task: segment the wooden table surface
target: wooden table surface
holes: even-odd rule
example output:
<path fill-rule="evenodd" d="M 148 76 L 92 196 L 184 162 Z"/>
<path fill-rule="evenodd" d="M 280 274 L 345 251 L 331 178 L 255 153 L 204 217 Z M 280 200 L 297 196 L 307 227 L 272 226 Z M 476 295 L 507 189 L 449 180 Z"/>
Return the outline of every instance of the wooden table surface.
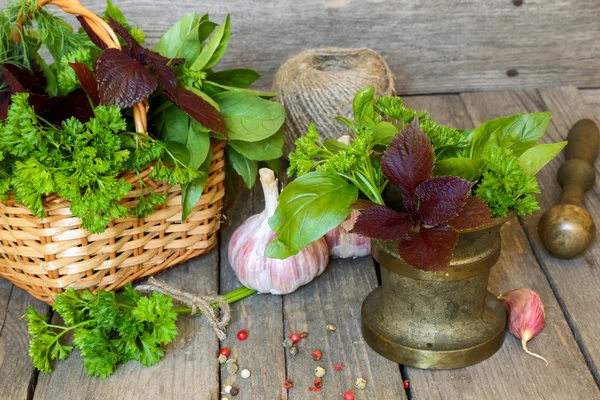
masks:
<path fill-rule="evenodd" d="M 341 399 L 360 376 L 368 381 L 365 391 L 355 391 L 357 400 L 394 399 L 599 399 L 600 331 L 600 241 L 596 241 L 582 257 L 566 261 L 551 257 L 540 244 L 536 230 L 541 212 L 533 216 L 521 217 L 506 224 L 502 231 L 503 247 L 501 259 L 492 271 L 489 289 L 496 294 L 520 287 L 529 287 L 540 294 L 546 308 L 546 328 L 530 344 L 530 349 L 547 357 L 549 365 L 524 353 L 518 340 L 509 335 L 500 351 L 484 362 L 468 368 L 445 371 L 428 371 L 404 367 L 382 358 L 366 345 L 360 334 L 360 307 L 364 298 L 378 283 L 371 257 L 348 260 L 332 260 L 324 274 L 312 283 L 287 296 L 255 295 L 232 306 L 233 319 L 228 329 L 229 338 L 220 344 L 203 318 L 179 318 L 180 333 L 176 341 L 168 346 L 165 358 L 156 367 L 146 368 L 134 361 L 119 367 L 116 373 L 104 381 L 86 376 L 77 351 L 66 361 L 58 362 L 52 374 L 37 373 L 30 364 L 26 323 L 20 318 L 29 304 L 50 315 L 50 308 L 4 280 L 0 280 L 0 399 L 138 399 L 151 400 L 220 399 L 225 386 L 232 384 L 241 388 L 236 400 L 279 400 L 285 378 L 295 381 L 287 399 Z M 550 111 L 554 113 L 545 141 L 563 141 L 571 125 L 581 118 L 600 118 L 600 91 L 580 91 L 574 87 L 549 88 L 405 97 L 407 104 L 414 108 L 427 108 L 438 122 L 468 129 L 485 120 L 515 113 Z M 160 279 L 197 293 L 226 292 L 240 285 L 227 262 L 227 244 L 235 228 L 246 218 L 261 211 L 265 205 L 258 185 L 251 192 L 239 188 L 235 195 L 228 193 L 219 249 L 160 275 Z M 557 203 L 561 192 L 554 176 L 563 158 L 558 158 L 537 176 L 543 193 L 539 198 L 542 211 Z M 220 371 L 216 356 L 220 346 L 230 347 L 241 368 L 247 368 L 253 373 L 249 380 Z M 308 355 L 316 347 L 325 354 L 319 364 L 327 370 L 322 391 L 317 394 L 308 390 L 314 378 L 315 363 Z M 287 355 L 282 346 L 283 339 L 292 333 L 306 331 L 310 336 L 300 344 L 298 356 Z M 600 223 L 600 179 L 586 195 L 586 206 L 595 220 Z M 250 339 L 240 343 L 234 336 L 241 328 L 248 330 Z M 335 333 L 326 332 L 328 322 L 338 325 Z M 332 366 L 343 363 L 343 371 L 336 372 Z M 410 380 L 410 389 L 404 390 L 403 380 Z"/>

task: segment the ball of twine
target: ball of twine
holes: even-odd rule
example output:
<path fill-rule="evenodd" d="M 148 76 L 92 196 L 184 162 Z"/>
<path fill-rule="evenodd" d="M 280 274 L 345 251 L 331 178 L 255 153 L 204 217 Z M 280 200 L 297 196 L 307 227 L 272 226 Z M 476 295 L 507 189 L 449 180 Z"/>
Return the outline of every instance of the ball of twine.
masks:
<path fill-rule="evenodd" d="M 286 154 L 294 150 L 294 140 L 306 133 L 308 125 L 315 122 L 322 139 L 337 138 L 348 133 L 348 129 L 333 118 L 337 116 L 352 117 L 352 101 L 357 91 L 368 86 L 374 86 L 376 95 L 394 95 L 394 77 L 389 67 L 381 55 L 375 51 L 367 48 L 354 49 L 332 48 L 323 48 L 305 51 L 286 61 L 280 68 L 274 79 L 273 91 L 280 94 L 276 99 L 284 105 L 287 115 L 284 129 Z"/>

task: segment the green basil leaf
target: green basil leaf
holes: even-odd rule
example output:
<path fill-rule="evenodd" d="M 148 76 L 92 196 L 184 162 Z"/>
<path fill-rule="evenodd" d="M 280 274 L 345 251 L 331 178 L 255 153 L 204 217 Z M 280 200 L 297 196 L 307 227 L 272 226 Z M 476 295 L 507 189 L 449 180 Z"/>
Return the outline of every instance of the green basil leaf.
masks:
<path fill-rule="evenodd" d="M 218 24 L 207 19 L 205 20 L 201 20 L 198 29 L 199 38 L 201 43 L 205 43 L 204 42 L 212 33 L 218 26 Z"/>
<path fill-rule="evenodd" d="M 324 143 L 323 141 L 323 146 L 328 150 L 334 153 L 341 151 L 346 150 L 350 147 L 349 146 L 337 140 L 333 139 L 327 139 Z"/>
<path fill-rule="evenodd" d="M 186 145 L 189 133 L 190 117 L 178 107 L 173 106 L 166 109 L 163 113 L 162 120 L 161 139 L 164 141 L 170 141 L 180 143 Z"/>
<path fill-rule="evenodd" d="M 387 121 L 380 121 L 375 127 L 375 143 L 381 145 L 388 146 L 393 138 L 398 134 L 399 130 L 395 125 Z"/>
<path fill-rule="evenodd" d="M 354 120 L 360 125 L 368 120 L 371 121 L 373 120 L 374 108 L 374 87 L 371 86 L 363 89 L 357 92 L 354 98 L 353 103 Z"/>
<path fill-rule="evenodd" d="M 468 158 L 451 158 L 447 159 L 435 161 L 434 176 L 457 176 L 470 181 L 474 181 L 479 180 L 481 174 L 478 161 Z"/>
<path fill-rule="evenodd" d="M 284 137 L 283 132 L 280 130 L 273 135 L 260 141 L 254 142 L 250 142 L 235 140 L 231 140 L 228 142 L 236 151 L 250 160 L 263 161 L 278 159 L 283 155 Z"/>
<path fill-rule="evenodd" d="M 128 24 L 126 18 L 120 9 L 114 5 L 111 1 L 112 0 L 107 0 L 107 7 L 104 14 L 105 18 L 109 17 L 113 19 L 125 27 L 127 27 Z"/>
<path fill-rule="evenodd" d="M 225 52 L 227 48 L 230 37 L 230 16 L 227 15 L 225 23 L 218 28 L 203 48 L 199 56 L 189 69 L 196 70 L 203 70 L 211 67 L 218 62 Z"/>
<path fill-rule="evenodd" d="M 236 172 L 241 176 L 245 183 L 247 187 L 251 189 L 254 185 L 256 180 L 258 170 L 258 166 L 256 161 L 250 160 L 239 153 L 233 148 L 227 145 L 226 150 L 226 154 L 229 162 Z"/>
<path fill-rule="evenodd" d="M 184 165 L 189 165 L 190 161 L 190 153 L 187 147 L 183 144 L 177 142 L 171 141 L 167 141 L 165 144 L 167 149 L 171 154 L 173 156 Z M 165 158 L 165 163 L 172 165 L 173 161 L 172 159 L 168 154 Z"/>
<path fill-rule="evenodd" d="M 321 171 L 309 173 L 298 178 L 286 186 L 281 193 L 275 213 L 269 220 L 269 225 L 277 234 L 276 239 L 267 247 L 265 255 L 269 257 L 283 259 L 296 254 L 307 245 L 320 238 L 344 221 L 350 212 L 349 206 L 358 198 L 358 191 L 356 187 L 337 175 L 324 175 Z"/>
<path fill-rule="evenodd" d="M 218 103 L 212 98 L 207 94 L 200 90 L 194 87 L 187 87 L 185 88 L 191 91 L 195 94 L 199 96 L 203 99 L 207 101 L 209 103 L 215 108 L 219 111 L 220 111 L 220 107 Z"/>
<path fill-rule="evenodd" d="M 560 142 L 549 144 L 541 144 L 525 151 L 519 158 L 519 163 L 522 170 L 527 174 L 535 175 L 550 161 L 556 157 L 568 143 L 567 141 Z"/>
<path fill-rule="evenodd" d="M 536 144 L 545 132 L 551 117 L 551 113 L 545 112 L 541 113 L 521 114 L 508 117 L 499 118 L 494 120 L 487 121 L 473 130 L 472 134 L 471 149 L 470 157 L 479 161 L 483 154 L 490 148 L 507 148 L 513 151 L 517 157 Z"/>
<path fill-rule="evenodd" d="M 340 116 L 336 116 L 335 119 L 338 121 L 342 123 L 355 133 L 358 129 L 354 121 L 351 120 L 345 117 Z"/>
<path fill-rule="evenodd" d="M 203 127 L 195 122 L 194 120 L 190 119 L 190 124 L 188 136 L 186 144 L 190 154 L 190 161 L 188 166 L 193 169 L 198 169 L 205 161 L 210 151 L 210 138 L 208 132 L 203 131 Z"/>
<path fill-rule="evenodd" d="M 216 94 L 213 98 L 219 105 L 221 114 L 225 122 L 230 140 L 238 140 L 250 142 L 256 142 L 267 138 L 275 134 L 283 125 L 285 118 L 285 112 L 283 106 L 279 103 L 266 100 L 252 94 L 238 91 L 228 91 Z"/>
<path fill-rule="evenodd" d="M 206 80 L 222 85 L 239 88 L 246 88 L 259 79 L 261 75 L 255 71 L 250 69 L 234 69 L 230 70 L 226 70 L 217 72 L 207 75 Z"/>
<path fill-rule="evenodd" d="M 158 53 L 165 57 L 172 58 L 178 57 L 180 52 L 185 48 L 184 44 L 188 38 L 187 46 L 190 46 L 188 35 L 197 36 L 197 32 L 199 21 L 198 13 L 192 12 L 181 19 L 168 30 L 159 40 L 154 49 Z"/>
<path fill-rule="evenodd" d="M 276 96 L 277 93 L 256 90 L 236 87 L 223 85 L 207 80 L 203 81 L 203 89 L 215 94 L 220 93 L 224 91 L 238 91 L 255 95 L 264 98 L 269 99 Z"/>
<path fill-rule="evenodd" d="M 190 183 L 188 184 L 182 185 L 182 221 L 185 221 L 200 199 L 209 176 L 209 171 L 212 158 L 212 153 L 209 151 L 207 157 L 198 170 L 205 173 Z"/>

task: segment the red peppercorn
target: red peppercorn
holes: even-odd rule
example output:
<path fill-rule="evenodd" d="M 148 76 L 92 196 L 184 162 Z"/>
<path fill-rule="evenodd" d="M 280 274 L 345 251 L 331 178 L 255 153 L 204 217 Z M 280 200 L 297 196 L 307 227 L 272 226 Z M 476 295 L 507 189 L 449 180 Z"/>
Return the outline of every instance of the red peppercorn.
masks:
<path fill-rule="evenodd" d="M 245 330 L 240 330 L 237 334 L 237 336 L 238 340 L 243 341 L 245 341 L 248 337 L 248 332 Z"/>
<path fill-rule="evenodd" d="M 312 357 L 314 361 L 318 361 L 321 360 L 322 356 L 322 352 L 320 350 L 316 349 L 311 353 L 311 357 Z"/>
<path fill-rule="evenodd" d="M 294 344 L 298 343 L 300 340 L 300 336 L 298 334 L 294 333 L 295 334 L 290 335 L 290 338 Z"/>
<path fill-rule="evenodd" d="M 352 391 L 349 391 L 344 394 L 344 400 L 354 400 L 355 398 L 355 397 Z"/>
<path fill-rule="evenodd" d="M 404 380 L 403 384 L 405 389 L 409 389 L 410 385 L 410 381 L 408 380 Z"/>
<path fill-rule="evenodd" d="M 230 354 L 230 350 L 227 348 L 222 348 L 219 353 L 224 356 L 228 358 L 229 358 Z"/>
<path fill-rule="evenodd" d="M 341 371 L 343 367 L 343 364 L 341 363 L 334 365 L 334 369 L 337 371 Z"/>
<path fill-rule="evenodd" d="M 320 378 L 316 378 L 314 381 L 314 387 L 317 388 L 321 388 L 323 385 L 322 379 Z"/>
<path fill-rule="evenodd" d="M 293 387 L 293 381 L 289 380 L 286 380 L 284 383 L 283 387 L 286 389 L 289 389 Z"/>

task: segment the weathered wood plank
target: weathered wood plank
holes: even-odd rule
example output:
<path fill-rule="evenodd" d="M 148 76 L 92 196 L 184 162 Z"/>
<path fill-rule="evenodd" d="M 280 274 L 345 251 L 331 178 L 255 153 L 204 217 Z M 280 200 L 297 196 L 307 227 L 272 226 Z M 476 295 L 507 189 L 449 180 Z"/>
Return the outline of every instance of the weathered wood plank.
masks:
<path fill-rule="evenodd" d="M 277 69 L 287 58 L 305 49 L 330 46 L 345 47 L 370 47 L 382 53 L 398 76 L 397 87 L 399 93 L 435 93 L 566 84 L 572 84 L 582 87 L 597 87 L 600 80 L 600 48 L 597 44 L 600 28 L 596 17 L 600 12 L 600 2 L 593 0 L 563 0 L 523 1 L 519 8 L 510 0 L 417 1 L 370 0 L 366 1 L 336 0 L 279 0 L 253 1 L 239 0 L 198 2 L 193 0 L 115 0 L 128 18 L 148 33 L 148 43 L 154 44 L 162 33 L 178 19 L 192 11 L 203 13 L 209 10 L 219 22 L 228 11 L 232 14 L 232 38 L 229 51 L 219 68 L 244 67 L 254 68 L 265 75 L 259 87 L 268 88 Z M 96 12 L 104 11 L 106 0 L 88 0 L 83 3 Z M 10 0 L 0 0 L 0 5 L 5 5 Z"/>
<path fill-rule="evenodd" d="M 28 354 L 29 342 L 29 336 L 27 332 L 27 322 L 20 318 L 31 304 L 42 315 L 48 313 L 49 307 L 44 303 L 37 300 L 24 291 L 14 286 L 5 280 L 0 279 L 0 391 L 2 399 L 27 399 L 33 392 L 37 373 L 32 365 Z"/>
<path fill-rule="evenodd" d="M 520 341 L 508 334 L 504 345 L 496 355 L 477 365 L 462 369 L 446 371 L 432 371 L 408 369 L 412 392 L 416 399 L 530 399 L 599 398 L 598 390 L 552 291 L 530 248 L 526 236 L 516 219 L 504 225 L 502 232 L 503 248 L 501 258 L 491 274 L 489 289 L 496 294 L 521 287 L 528 287 L 539 293 L 545 305 L 547 323 L 543 333 L 530 343 L 531 350 L 543 354 L 550 363 L 547 368 L 542 361 L 525 354 L 521 348 Z M 406 97 L 406 103 L 411 107 L 428 109 L 437 121 L 461 128 L 469 128 L 474 125 L 465 111 L 465 107 L 458 96 Z M 468 104 L 469 114 L 473 107 L 500 107 L 492 97 L 483 96 Z"/>
<path fill-rule="evenodd" d="M 231 358 L 237 359 L 240 370 L 247 367 L 252 373 L 250 379 L 242 379 L 239 372 L 235 375 L 228 375 L 225 367 L 221 368 L 221 391 L 228 385 L 238 387 L 240 392 L 236 399 L 278 399 L 286 375 L 284 349 L 281 344 L 283 336 L 282 296 L 262 295 L 257 294 L 239 303 L 232 305 L 232 319 L 227 330 L 228 338 L 220 344 L 231 349 Z M 240 178 L 236 176 L 234 180 L 237 193 L 228 195 L 224 211 L 226 218 L 221 230 L 221 284 L 221 294 L 241 286 L 228 261 L 227 252 L 229 241 L 233 233 L 247 218 L 264 210 L 264 197 L 260 183 L 256 183 L 255 188 L 249 192 Z M 249 331 L 249 338 L 243 342 L 237 340 L 236 334 L 241 328 Z"/>
<path fill-rule="evenodd" d="M 369 256 L 355 259 L 331 260 L 325 272 L 311 283 L 284 298 L 285 333 L 287 337 L 293 333 L 308 332 L 309 337 L 298 344 L 299 351 L 297 355 L 287 355 L 288 378 L 295 382 L 289 396 L 291 400 L 305 400 L 313 393 L 308 391 L 315 378 L 315 368 L 320 365 L 328 372 L 323 378 L 323 389 L 317 396 L 322 399 L 341 399 L 346 391 L 353 390 L 357 399 L 381 400 L 386 399 L 394 400 L 406 398 L 406 393 L 402 385 L 402 379 L 398 365 L 380 356 L 367 346 L 361 335 L 360 313 L 362 302 L 368 293 L 376 287 L 377 283 L 372 261 Z M 356 379 L 362 377 L 368 381 L 365 391 L 359 391 L 354 388 Z M 320 349 L 324 355 L 320 362 L 313 361 L 309 354 L 316 349 Z M 327 332 L 326 324 L 335 324 L 337 328 L 336 332 Z M 344 364 L 342 371 L 336 371 L 333 366 L 340 363 Z"/>
<path fill-rule="evenodd" d="M 580 91 L 581 95 L 590 108 L 592 112 L 594 112 L 596 119 L 600 121 L 600 89 L 585 89 Z"/>
<path fill-rule="evenodd" d="M 566 314 L 589 362 L 598 381 L 598 367 L 600 363 L 600 344 L 597 339 L 597 334 L 600 324 L 595 312 L 600 304 L 600 273 L 597 268 L 600 251 L 600 244 L 597 239 L 583 256 L 569 260 L 562 260 L 551 256 L 542 246 L 537 233 L 537 225 L 542 212 L 521 219 L 534 252 L 549 278 L 552 285 L 564 305 Z M 493 94 L 493 100 L 497 108 L 484 109 L 478 108 L 471 113 L 476 121 L 516 111 L 531 111 L 548 110 L 553 112 L 553 118 L 544 142 L 554 142 L 565 139 L 569 129 L 580 118 L 594 118 L 593 112 L 589 110 L 575 87 L 542 89 L 539 93 L 528 91 L 516 91 Z M 548 209 L 559 202 L 561 191 L 556 179 L 556 173 L 564 158 L 561 156 L 546 166 L 538 176 L 538 182 L 544 195 L 539 198 L 542 210 Z M 588 192 L 585 198 L 586 207 L 596 222 L 600 220 L 599 200 L 600 185 L 597 180 L 594 189 Z M 467 96 L 472 104 L 482 104 L 491 100 L 492 95 L 472 94 Z M 595 166 L 597 171 L 600 163 L 597 159 Z"/>
<path fill-rule="evenodd" d="M 219 348 L 218 341 L 212 329 L 202 317 L 193 317 L 181 316 L 177 324 L 180 333 L 176 340 L 167 347 L 166 354 L 159 364 L 151 368 L 146 368 L 137 362 L 133 361 L 119 367 L 115 373 L 103 381 L 86 376 L 81 357 L 77 351 L 64 361 L 56 363 L 54 371 L 50 375 L 40 374 L 33 399 L 116 399 L 175 400 L 218 399 L 219 386 L 218 365 L 216 357 Z M 158 276 L 159 279 L 193 293 L 216 293 L 218 289 L 217 279 L 219 256 L 216 250 L 174 268 Z"/>

